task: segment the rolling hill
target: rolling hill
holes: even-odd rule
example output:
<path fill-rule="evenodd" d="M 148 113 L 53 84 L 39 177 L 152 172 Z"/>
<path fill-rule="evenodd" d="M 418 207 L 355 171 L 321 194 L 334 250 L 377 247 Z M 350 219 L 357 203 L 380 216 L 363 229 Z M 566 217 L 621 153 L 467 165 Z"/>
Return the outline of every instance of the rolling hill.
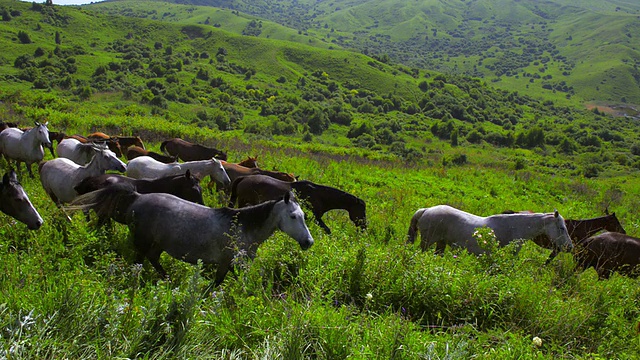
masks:
<path fill-rule="evenodd" d="M 638 61 L 640 53 L 639 28 L 640 4 L 620 1 L 518 1 L 496 0 L 456 1 L 432 0 L 400 2 L 390 0 L 326 1 L 253 1 L 179 0 L 174 3 L 220 7 L 270 20 L 335 45 L 355 49 L 364 53 L 412 66 L 445 72 L 481 77 L 504 89 L 525 91 L 529 94 L 553 99 L 576 96 L 585 101 L 601 101 L 609 103 L 640 104 L 640 74 Z M 131 2 L 126 1 L 109 1 L 94 7 L 106 8 Z"/>

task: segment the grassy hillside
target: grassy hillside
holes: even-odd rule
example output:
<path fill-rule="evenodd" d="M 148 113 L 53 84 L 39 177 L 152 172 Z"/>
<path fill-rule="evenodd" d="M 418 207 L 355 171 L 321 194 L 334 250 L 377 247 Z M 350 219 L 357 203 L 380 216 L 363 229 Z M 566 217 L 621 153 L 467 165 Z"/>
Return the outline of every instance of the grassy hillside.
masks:
<path fill-rule="evenodd" d="M 634 3 L 613 1 L 549 2 L 492 0 L 457 2 L 435 0 L 399 3 L 389 0 L 316 2 L 312 1 L 267 1 L 258 3 L 242 1 L 212 1 L 183 1 L 179 2 L 231 8 L 280 23 L 292 28 L 301 30 L 331 43 L 377 56 L 388 56 L 392 59 L 410 66 L 482 77 L 494 82 L 496 86 L 512 90 L 517 89 L 552 99 L 575 96 L 586 101 L 606 101 L 610 103 L 640 103 L 638 59 L 640 44 L 636 35 L 640 6 Z"/>
<path fill-rule="evenodd" d="M 0 8 L 12 16 L 0 23 L 0 121 L 16 121 L 22 126 L 49 120 L 49 129 L 84 134 L 94 131 L 141 136 L 149 149 L 159 151 L 159 141 L 177 136 L 226 150 L 232 162 L 257 155 L 261 168 L 291 172 L 303 179 L 343 189 L 367 201 L 368 230 L 356 230 L 345 211 L 332 211 L 323 216 L 333 234 L 326 235 L 306 212 L 315 244 L 306 252 L 280 231 L 261 246 L 254 261 L 238 255 L 235 272 L 219 287 L 212 287 L 212 268 L 187 264 L 164 254 L 160 261 L 171 277 L 162 280 L 148 263 L 136 266 L 126 226 L 114 223 L 102 228 L 76 213 L 70 222 L 45 193 L 39 178 L 19 177 L 45 224 L 34 232 L 0 213 L 0 358 L 55 358 L 244 359 L 248 358 L 319 359 L 354 358 L 638 358 L 639 280 L 617 274 L 600 281 L 593 269 L 576 269 L 572 255 L 564 253 L 545 266 L 549 251 L 527 241 L 517 255 L 510 246 L 480 259 L 455 248 L 440 256 L 405 243 L 409 217 L 419 208 L 444 203 L 484 216 L 508 209 L 547 212 L 557 208 L 566 218 L 581 219 L 615 211 L 629 235 L 640 236 L 640 205 L 637 178 L 640 150 L 637 127 L 632 121 L 534 99 L 517 92 L 497 91 L 478 80 L 389 64 L 350 52 L 237 34 L 209 25 L 103 15 L 85 8 L 49 6 L 15 1 L 0 0 Z M 226 204 L 218 195 L 205 190 L 205 204 L 214 208 Z M 2 174 L 10 167 L 0 159 Z"/>

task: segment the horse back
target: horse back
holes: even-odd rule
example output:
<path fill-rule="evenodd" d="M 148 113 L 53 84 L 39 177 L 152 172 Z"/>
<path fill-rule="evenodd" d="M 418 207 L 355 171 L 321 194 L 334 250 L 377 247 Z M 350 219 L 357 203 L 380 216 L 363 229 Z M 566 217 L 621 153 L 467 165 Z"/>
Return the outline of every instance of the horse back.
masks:
<path fill-rule="evenodd" d="M 234 182 L 232 186 L 232 192 L 231 199 L 237 199 L 239 208 L 249 205 L 255 205 L 270 200 L 280 200 L 287 192 L 291 191 L 291 183 L 286 182 L 264 175 L 251 175 L 238 178 Z"/>
<path fill-rule="evenodd" d="M 633 267 L 640 264 L 640 239 L 623 234 L 614 232 L 607 232 L 591 237 L 583 241 L 577 257 L 580 265 L 586 267 L 593 266 L 600 275 L 606 277 L 608 272 L 620 270 L 627 274 L 631 273 Z"/>

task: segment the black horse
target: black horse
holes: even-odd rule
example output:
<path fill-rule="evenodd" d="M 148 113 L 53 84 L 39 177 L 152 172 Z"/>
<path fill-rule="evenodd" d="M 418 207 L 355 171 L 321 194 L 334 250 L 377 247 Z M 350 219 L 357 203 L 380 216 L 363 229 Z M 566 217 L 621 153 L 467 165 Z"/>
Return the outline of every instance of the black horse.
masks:
<path fill-rule="evenodd" d="M 287 193 L 293 190 L 299 199 L 307 203 L 314 216 L 317 223 L 330 235 L 331 231 L 326 224 L 322 221 L 322 217 L 327 211 L 335 209 L 343 209 L 348 211 L 351 221 L 357 226 L 364 230 L 366 229 L 366 205 L 363 200 L 351 194 L 335 188 L 306 181 L 285 182 L 265 175 L 251 175 L 237 178 L 233 183 L 229 206 L 234 206 L 237 201 L 239 207 L 256 204 L 269 200 L 273 200 L 281 198 Z"/>

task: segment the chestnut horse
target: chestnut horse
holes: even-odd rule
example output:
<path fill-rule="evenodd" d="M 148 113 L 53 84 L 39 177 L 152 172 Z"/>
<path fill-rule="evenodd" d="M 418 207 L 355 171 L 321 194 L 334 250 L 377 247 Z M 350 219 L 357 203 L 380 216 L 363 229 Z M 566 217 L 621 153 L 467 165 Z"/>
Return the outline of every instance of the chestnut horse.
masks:
<path fill-rule="evenodd" d="M 145 149 L 144 143 L 143 143 L 142 139 L 138 136 L 116 136 L 117 139 L 123 151 L 129 147 L 132 146 L 137 146 L 143 149 Z"/>
<path fill-rule="evenodd" d="M 207 160 L 213 157 L 220 160 L 227 160 L 227 154 L 220 150 L 189 142 L 179 138 L 174 138 L 162 142 L 159 150 L 171 156 L 175 156 L 184 161 L 188 161 Z"/>
<path fill-rule="evenodd" d="M 357 226 L 364 230 L 366 229 L 366 204 L 362 199 L 341 190 L 328 186 L 313 183 L 307 180 L 292 182 L 282 181 L 266 175 L 252 175 L 237 178 L 232 185 L 230 201 L 230 206 L 234 206 L 237 201 L 239 207 L 258 204 L 265 201 L 280 198 L 286 193 L 294 190 L 298 198 L 307 203 L 314 216 L 317 223 L 328 234 L 332 233 L 329 227 L 323 222 L 322 217 L 326 212 L 336 209 L 343 209 L 348 211 L 351 221 Z"/>
<path fill-rule="evenodd" d="M 177 158 L 173 156 L 169 156 L 149 151 L 141 147 L 137 146 L 130 146 L 126 151 L 126 159 L 131 160 L 140 156 L 148 156 L 160 162 L 165 163 L 172 163 L 177 161 Z"/>
<path fill-rule="evenodd" d="M 91 142 L 100 143 L 105 143 L 108 147 L 110 151 L 114 152 L 117 157 L 122 157 L 123 153 L 121 147 L 117 138 L 113 138 L 103 133 L 97 132 L 99 133 L 93 133 L 85 137 L 81 135 L 70 135 L 67 137 L 73 138 L 83 143 Z"/>

